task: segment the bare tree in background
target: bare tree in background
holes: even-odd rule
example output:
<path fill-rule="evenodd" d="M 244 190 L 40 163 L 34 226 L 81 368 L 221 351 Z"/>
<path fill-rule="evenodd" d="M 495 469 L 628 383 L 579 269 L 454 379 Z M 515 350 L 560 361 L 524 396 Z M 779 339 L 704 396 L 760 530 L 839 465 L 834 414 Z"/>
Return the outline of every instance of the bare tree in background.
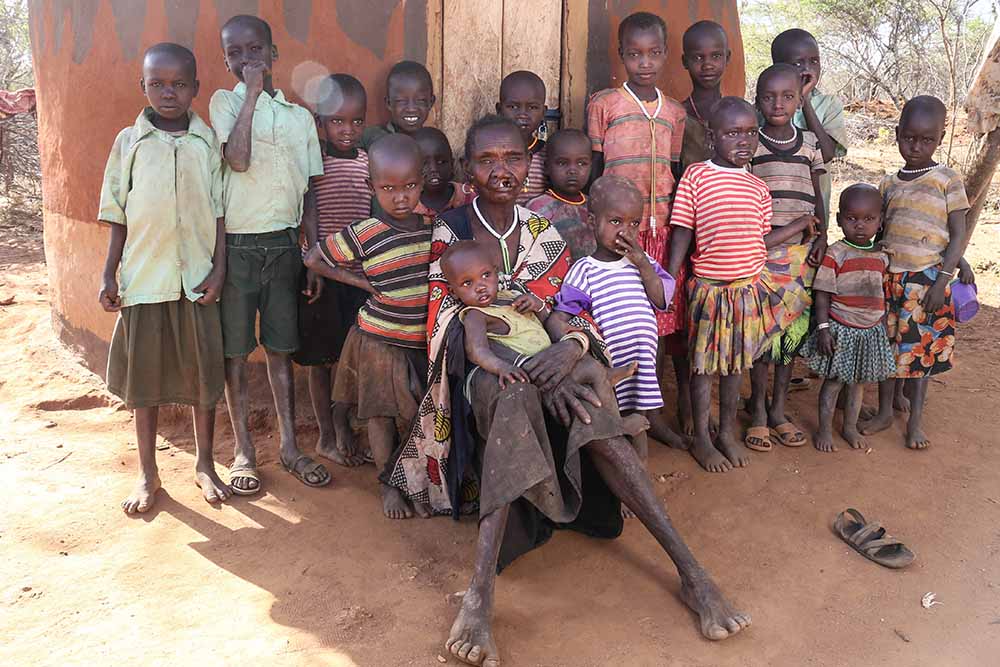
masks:
<path fill-rule="evenodd" d="M 11 217 L 40 219 L 41 188 L 40 167 L 37 140 L 37 122 L 34 112 L 17 114 L 0 120 L 0 193 L 4 200 L 4 215 Z M 0 0 L 0 89 L 11 91 L 34 86 L 30 48 L 27 0 Z"/>

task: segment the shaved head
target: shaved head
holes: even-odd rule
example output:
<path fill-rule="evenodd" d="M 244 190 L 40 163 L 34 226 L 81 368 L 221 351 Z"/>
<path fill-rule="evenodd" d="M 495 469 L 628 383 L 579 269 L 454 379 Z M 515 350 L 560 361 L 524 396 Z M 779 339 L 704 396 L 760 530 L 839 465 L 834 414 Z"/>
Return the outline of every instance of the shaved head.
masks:
<path fill-rule="evenodd" d="M 867 200 L 880 208 L 882 204 L 882 198 L 878 189 L 870 184 L 862 183 L 856 183 L 845 188 L 842 192 L 839 199 L 839 209 L 844 210 L 851 207 L 851 205 Z"/>
<path fill-rule="evenodd" d="M 448 281 L 462 268 L 469 265 L 471 261 L 480 261 L 489 265 L 494 265 L 494 259 L 490 252 L 480 243 L 470 240 L 462 240 L 451 245 L 443 254 L 440 261 L 441 269 Z"/>
<path fill-rule="evenodd" d="M 682 43 L 683 51 L 687 52 L 696 48 L 697 41 L 704 37 L 711 37 L 718 38 L 722 43 L 724 48 L 728 49 L 728 37 L 723 27 L 714 21 L 704 20 L 692 24 L 685 32 L 683 36 Z"/>
<path fill-rule="evenodd" d="M 589 209 L 598 216 L 610 203 L 630 199 L 641 209 L 644 203 L 643 195 L 631 180 L 618 175 L 604 175 L 595 180 L 590 189 Z"/>
<path fill-rule="evenodd" d="M 250 28 L 257 32 L 267 44 L 273 45 L 272 31 L 268 23 L 259 17 L 245 14 L 241 14 L 232 17 L 223 25 L 220 31 L 220 35 L 224 34 L 228 29 L 239 26 Z"/>
<path fill-rule="evenodd" d="M 712 108 L 710 115 L 710 128 L 717 129 L 724 118 L 730 117 L 734 114 L 740 113 L 752 115 L 756 119 L 756 112 L 753 106 L 748 102 L 742 98 L 731 96 L 727 96 L 719 100 Z"/>
<path fill-rule="evenodd" d="M 789 62 L 789 51 L 803 44 L 807 44 L 818 48 L 818 42 L 812 34 L 805 30 L 797 28 L 793 28 L 785 31 L 776 36 L 772 42 L 771 47 L 771 55 L 773 63 Z"/>
<path fill-rule="evenodd" d="M 541 78 L 533 72 L 525 70 L 521 70 L 510 73 L 503 79 L 501 83 L 499 96 L 501 101 L 508 98 L 514 88 L 518 86 L 531 86 L 539 98 L 544 101 L 546 93 L 545 85 Z"/>
<path fill-rule="evenodd" d="M 921 95 L 910 99 L 904 106 L 900 116 L 899 125 L 902 126 L 912 117 L 916 115 L 929 116 L 944 127 L 947 116 L 947 109 L 944 103 L 936 97 L 928 95 Z"/>
<path fill-rule="evenodd" d="M 372 175 L 381 169 L 391 164 L 410 163 L 419 171 L 422 165 L 423 159 L 419 146 L 413 138 L 401 133 L 392 133 L 379 138 L 371 147 L 369 151 L 369 168 Z"/>
<path fill-rule="evenodd" d="M 192 80 L 197 79 L 197 68 L 196 59 L 193 53 L 185 47 L 175 43 L 170 43 L 164 42 L 153 45 L 145 51 L 143 61 L 143 66 L 151 65 L 155 62 L 169 59 L 170 61 L 180 65 L 190 73 Z"/>

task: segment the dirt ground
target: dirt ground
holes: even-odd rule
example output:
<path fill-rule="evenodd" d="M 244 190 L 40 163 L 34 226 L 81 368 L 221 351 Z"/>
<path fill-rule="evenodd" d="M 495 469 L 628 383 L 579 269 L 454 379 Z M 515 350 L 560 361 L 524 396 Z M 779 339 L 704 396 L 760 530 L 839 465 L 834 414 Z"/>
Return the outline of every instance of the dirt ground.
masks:
<path fill-rule="evenodd" d="M 51 329 L 45 270 L 38 236 L 7 229 L 0 236 L 0 301 L 14 296 L 13 304 L 0 307 L 0 486 L 11 491 L 0 514 L 0 665 L 220 665 L 427 666 L 439 664 L 443 641 L 457 608 L 455 594 L 467 586 L 476 533 L 474 522 L 443 519 L 390 522 L 377 511 L 373 469 L 334 470 L 335 482 L 329 489 L 307 489 L 279 469 L 271 410 L 262 402 L 254 420 L 266 493 L 212 508 L 193 485 L 193 441 L 187 416 L 177 411 L 162 418 L 159 458 L 164 486 L 151 513 L 127 518 L 118 507 L 132 483 L 137 460 L 131 416 L 56 342 Z M 671 515 L 694 551 L 737 605 L 753 614 L 751 629 L 719 645 L 700 638 L 694 616 L 677 600 L 677 576 L 643 527 L 633 520 L 618 541 L 598 541 L 566 533 L 514 564 L 498 578 L 496 633 L 506 666 L 684 665 L 996 665 L 1000 647 L 1000 407 L 996 327 L 1000 326 L 1000 225 L 981 225 L 967 256 L 980 271 L 981 315 L 959 331 L 957 369 L 933 381 L 927 420 L 934 447 L 921 453 L 902 448 L 902 423 L 870 440 L 871 450 L 822 454 L 809 447 L 754 454 L 751 467 L 721 475 L 704 474 L 688 455 L 654 446 L 649 466 Z M 905 571 L 885 570 L 850 551 L 829 529 L 835 514 L 849 506 L 881 521 L 917 553 L 917 561 Z M 838 172 L 840 180 L 858 180 L 894 161 L 884 148 L 861 147 Z M 815 391 L 794 394 L 791 416 L 809 430 L 816 428 Z M 223 408 L 216 423 L 219 469 L 231 462 L 232 434 Z M 317 436 L 305 395 L 299 394 L 298 431 L 306 446 Z M 930 591 L 944 603 L 925 610 L 920 598 Z"/>

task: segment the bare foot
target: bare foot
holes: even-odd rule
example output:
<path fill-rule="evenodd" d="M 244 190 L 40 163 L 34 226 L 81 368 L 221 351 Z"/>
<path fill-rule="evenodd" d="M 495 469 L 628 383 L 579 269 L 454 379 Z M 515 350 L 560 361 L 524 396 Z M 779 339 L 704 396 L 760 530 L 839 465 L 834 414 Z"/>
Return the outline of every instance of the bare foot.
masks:
<path fill-rule="evenodd" d="M 892 415 L 884 415 L 876 414 L 873 418 L 865 420 L 859 421 L 859 430 L 861 434 L 867 435 L 871 435 L 887 429 L 892 425 L 893 421 Z"/>
<path fill-rule="evenodd" d="M 392 519 L 408 519 L 413 517 L 414 513 L 413 507 L 397 488 L 380 483 L 379 486 L 382 498 L 383 512 L 386 517 Z"/>
<path fill-rule="evenodd" d="M 161 487 L 161 483 L 157 473 L 148 478 L 141 472 L 135 486 L 130 494 L 121 504 L 123 510 L 126 514 L 145 513 L 152 507 L 155 494 Z"/>
<path fill-rule="evenodd" d="M 910 411 L 910 400 L 906 396 L 899 392 L 894 395 L 893 402 L 893 406 L 894 410 L 908 415 Z"/>
<path fill-rule="evenodd" d="M 327 437 L 325 438 L 321 436 L 318 441 L 315 450 L 318 456 L 328 459 L 339 465 L 346 467 L 355 467 L 361 465 L 365 462 L 363 455 L 357 452 L 356 447 L 353 442 L 341 447 L 337 437 Z"/>
<path fill-rule="evenodd" d="M 859 431 L 855 428 L 844 427 L 841 431 L 841 436 L 846 440 L 852 449 L 866 449 L 869 445 Z"/>
<path fill-rule="evenodd" d="M 833 436 L 830 430 L 821 429 L 816 432 L 814 438 L 814 446 L 818 451 L 825 452 L 836 452 L 838 450 L 833 441 Z"/>
<path fill-rule="evenodd" d="M 876 407 L 862 405 L 859 412 L 859 421 L 868 421 L 874 419 L 878 414 L 878 408 Z M 842 406 L 838 404 L 837 410 L 841 410 Z"/>
<path fill-rule="evenodd" d="M 726 472 L 732 469 L 732 463 L 718 450 L 715 447 L 710 440 L 703 440 L 696 437 L 689 451 L 696 460 L 706 471 L 713 472 Z"/>
<path fill-rule="evenodd" d="M 746 467 L 750 462 L 750 457 L 746 448 L 735 437 L 731 432 L 720 432 L 716 439 L 716 448 L 736 467 Z"/>
<path fill-rule="evenodd" d="M 485 608 L 477 594 L 471 590 L 464 595 L 462 607 L 452 626 L 445 647 L 448 652 L 461 661 L 471 665 L 481 665 L 485 667 L 499 667 L 500 663 L 499 651 L 493 639 L 489 610 Z"/>
<path fill-rule="evenodd" d="M 621 512 L 622 518 L 626 520 L 635 518 L 635 515 L 626 505 L 622 504 L 621 507 Z"/>
<path fill-rule="evenodd" d="M 433 516 L 433 514 L 430 508 L 430 505 L 426 503 L 416 502 L 411 501 L 414 511 L 415 515 L 421 518 L 429 518 Z"/>
<path fill-rule="evenodd" d="M 681 600 L 699 616 L 702 632 L 705 637 L 715 641 L 725 639 L 750 626 L 751 620 L 749 615 L 734 609 L 711 580 L 707 579 L 695 582 L 683 581 L 680 593 Z"/>
<path fill-rule="evenodd" d="M 908 431 L 906 438 L 906 446 L 911 449 L 918 450 L 929 448 L 931 443 L 924 433 L 921 428 L 915 428 L 912 432 Z"/>
<path fill-rule="evenodd" d="M 635 412 L 626 416 L 622 417 L 623 428 L 625 435 L 634 437 L 650 429 L 650 421 L 641 413 Z"/>
<path fill-rule="evenodd" d="M 615 367 L 608 369 L 608 380 L 612 387 L 613 387 L 625 379 L 631 377 L 635 374 L 638 365 L 637 362 L 633 362 L 625 366 L 619 367 Z"/>
<path fill-rule="evenodd" d="M 232 494 L 230 487 L 223 482 L 212 466 L 207 466 L 203 468 L 196 467 L 195 474 L 195 483 L 201 490 L 206 501 L 210 503 L 222 502 L 228 499 Z"/>
<path fill-rule="evenodd" d="M 686 450 L 690 449 L 692 437 L 676 433 L 667 423 L 666 416 L 662 409 L 649 412 L 649 436 L 658 441 L 674 449 Z"/>

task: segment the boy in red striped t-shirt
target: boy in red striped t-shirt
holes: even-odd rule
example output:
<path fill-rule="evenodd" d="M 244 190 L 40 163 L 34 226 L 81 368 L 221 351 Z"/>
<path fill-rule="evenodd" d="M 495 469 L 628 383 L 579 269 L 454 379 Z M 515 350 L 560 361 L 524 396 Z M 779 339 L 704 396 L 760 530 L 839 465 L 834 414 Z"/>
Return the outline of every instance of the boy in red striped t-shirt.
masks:
<path fill-rule="evenodd" d="M 690 166 L 679 183 L 672 210 L 672 228 L 668 272 L 676 277 L 694 240 L 695 249 L 691 259 L 692 275 L 688 281 L 688 328 L 695 434 L 691 453 L 706 471 L 721 472 L 750 463 L 737 432 L 736 407 L 743 372 L 749 370 L 766 343 L 803 312 L 811 301 L 803 283 L 772 274 L 766 269 L 767 249 L 795 235 L 812 234 L 815 230 L 811 217 L 771 230 L 771 195 L 763 181 L 745 170 L 757 149 L 758 129 L 755 109 L 741 98 L 725 97 L 716 106 L 708 129 L 716 150 L 711 160 Z M 709 431 L 711 385 L 714 374 L 720 377 L 720 427 L 714 444 Z"/>

